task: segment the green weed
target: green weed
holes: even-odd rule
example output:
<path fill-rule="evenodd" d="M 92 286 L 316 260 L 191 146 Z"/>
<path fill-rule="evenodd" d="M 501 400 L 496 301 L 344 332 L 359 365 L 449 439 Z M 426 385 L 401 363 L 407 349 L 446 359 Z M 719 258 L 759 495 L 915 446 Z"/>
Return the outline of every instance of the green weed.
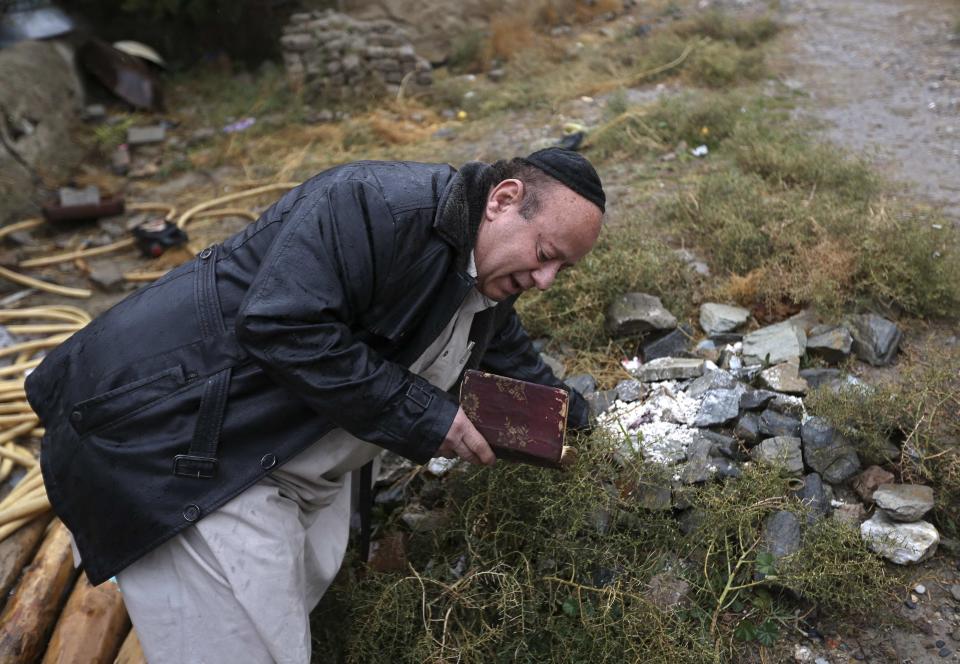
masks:
<path fill-rule="evenodd" d="M 847 389 L 837 392 L 824 388 L 814 391 L 805 401 L 810 412 L 825 418 L 854 443 L 866 462 L 892 465 L 904 482 L 913 482 L 934 485 L 937 505 L 933 517 L 942 530 L 955 536 L 960 532 L 960 421 L 955 415 L 960 407 L 960 351 L 940 348 L 926 348 L 908 355 L 896 380 L 879 387 Z M 890 459 L 890 448 L 901 452 Z"/>
<path fill-rule="evenodd" d="M 535 336 L 549 335 L 558 342 L 567 343 L 584 350 L 603 348 L 609 340 L 603 326 L 605 312 L 610 302 L 623 292 L 638 291 L 660 295 L 666 307 L 680 316 L 691 307 L 689 296 L 694 280 L 688 268 L 667 246 L 650 237 L 649 230 L 638 220 L 605 228 L 595 248 L 574 269 L 562 274 L 549 290 L 528 293 L 519 300 L 517 308 L 529 332 Z"/>

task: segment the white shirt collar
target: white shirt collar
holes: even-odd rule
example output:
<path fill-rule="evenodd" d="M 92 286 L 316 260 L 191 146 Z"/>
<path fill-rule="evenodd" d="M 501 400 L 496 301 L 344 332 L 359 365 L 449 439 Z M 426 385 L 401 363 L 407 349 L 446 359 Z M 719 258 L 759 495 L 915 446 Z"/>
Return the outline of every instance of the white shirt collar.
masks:
<path fill-rule="evenodd" d="M 480 299 L 480 309 L 491 308 L 495 306 L 499 303 L 498 302 L 487 297 L 481 293 L 478 287 L 473 288 L 476 292 Z M 476 265 L 474 251 L 470 251 L 467 267 L 467 272 L 472 278 L 476 279 L 478 275 Z"/>

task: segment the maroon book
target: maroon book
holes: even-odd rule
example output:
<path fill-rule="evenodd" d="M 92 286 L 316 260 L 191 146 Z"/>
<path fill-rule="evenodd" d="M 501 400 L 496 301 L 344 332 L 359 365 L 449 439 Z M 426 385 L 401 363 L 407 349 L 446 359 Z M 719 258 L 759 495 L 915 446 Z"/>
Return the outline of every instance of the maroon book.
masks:
<path fill-rule="evenodd" d="M 498 458 L 553 468 L 561 468 L 572 459 L 564 451 L 564 445 L 569 396 L 564 390 L 469 369 L 465 373 L 460 392 L 460 404 L 467 416 L 491 446 Z"/>

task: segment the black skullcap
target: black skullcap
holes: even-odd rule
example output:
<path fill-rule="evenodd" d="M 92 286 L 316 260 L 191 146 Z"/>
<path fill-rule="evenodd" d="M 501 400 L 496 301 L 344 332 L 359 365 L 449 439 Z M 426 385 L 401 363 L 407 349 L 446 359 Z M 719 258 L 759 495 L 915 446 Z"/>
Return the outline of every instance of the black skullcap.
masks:
<path fill-rule="evenodd" d="M 523 160 L 527 163 L 541 170 L 584 198 L 596 205 L 601 211 L 605 211 L 605 196 L 600 178 L 593 166 L 587 159 L 577 152 L 556 147 L 551 147 L 534 152 Z"/>

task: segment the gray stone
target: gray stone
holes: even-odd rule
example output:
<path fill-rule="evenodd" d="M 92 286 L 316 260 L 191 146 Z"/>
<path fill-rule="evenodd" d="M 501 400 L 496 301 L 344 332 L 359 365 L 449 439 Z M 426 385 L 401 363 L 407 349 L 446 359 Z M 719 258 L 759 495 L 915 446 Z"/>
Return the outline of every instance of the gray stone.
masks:
<path fill-rule="evenodd" d="M 78 139 L 81 133 L 75 130 L 82 111 L 84 95 L 72 49 L 64 40 L 57 39 L 48 41 L 28 40 L 6 45 L 0 50 L 0 106 L 2 110 L 0 155 L 0 224 L 39 213 L 39 202 L 48 195 L 43 183 L 62 182 L 70 178 L 87 151 Z"/>
<path fill-rule="evenodd" d="M 764 370 L 760 374 L 760 379 L 761 383 L 770 389 L 779 392 L 790 394 L 805 394 L 808 389 L 808 385 L 803 379 L 799 377 L 798 366 L 791 362 L 785 362 Z"/>
<path fill-rule="evenodd" d="M 432 532 L 440 530 L 446 527 L 449 522 L 449 514 L 442 510 L 435 510 L 427 511 L 418 506 L 411 506 L 401 515 L 400 519 L 411 531 L 418 532 Z"/>
<path fill-rule="evenodd" d="M 828 368 L 808 368 L 799 371 L 799 376 L 805 380 L 808 384 L 810 389 L 816 389 L 823 385 L 840 378 L 841 374 L 840 369 Z"/>
<path fill-rule="evenodd" d="M 506 70 L 502 68 L 496 68 L 490 70 L 487 74 L 488 79 L 493 82 L 500 82 L 505 78 L 506 74 Z"/>
<path fill-rule="evenodd" d="M 729 390 L 737 387 L 739 383 L 733 375 L 726 371 L 720 370 L 711 370 L 705 372 L 703 375 L 696 379 L 687 387 L 686 392 L 689 397 L 699 397 L 713 390 Z"/>
<path fill-rule="evenodd" d="M 583 395 L 596 391 L 596 379 L 590 374 L 583 373 L 568 377 L 563 381 L 566 385 Z"/>
<path fill-rule="evenodd" d="M 694 507 L 683 511 L 678 518 L 679 526 L 682 533 L 686 535 L 690 535 L 700 529 L 705 519 L 705 512 L 700 508 Z"/>
<path fill-rule="evenodd" d="M 627 379 L 619 382 L 616 387 L 617 398 L 625 402 L 633 402 L 645 397 L 647 390 L 646 386 L 641 381 L 634 379 Z"/>
<path fill-rule="evenodd" d="M 550 355 L 541 352 L 540 357 L 543 361 L 551 370 L 557 378 L 561 380 L 564 378 L 566 369 L 562 361 Z"/>
<path fill-rule="evenodd" d="M 360 57 L 352 53 L 343 57 L 341 62 L 344 72 L 354 72 L 360 68 Z"/>
<path fill-rule="evenodd" d="M 676 318 L 664 308 L 659 298 L 654 296 L 642 293 L 626 293 L 615 300 L 608 309 L 606 317 L 607 330 L 614 336 L 626 336 L 642 334 L 655 330 L 671 330 L 677 326 Z"/>
<path fill-rule="evenodd" d="M 778 394 L 775 398 L 770 401 L 768 405 L 768 409 L 786 416 L 797 418 L 801 418 L 804 413 L 803 401 L 800 397 Z"/>
<path fill-rule="evenodd" d="M 954 599 L 958 602 L 960 602 L 960 584 L 952 584 L 950 590 L 951 594 Z"/>
<path fill-rule="evenodd" d="M 763 441 L 750 451 L 751 458 L 758 463 L 774 467 L 780 467 L 785 474 L 799 476 L 803 471 L 803 461 L 801 453 L 801 439 L 793 437 L 774 437 Z"/>
<path fill-rule="evenodd" d="M 90 281 L 99 289 L 106 292 L 119 292 L 124 289 L 125 281 L 121 270 L 111 263 L 106 263 L 98 265 L 92 269 L 89 275 Z"/>
<path fill-rule="evenodd" d="M 10 233 L 6 236 L 7 241 L 17 246 L 25 247 L 36 246 L 38 243 L 30 231 L 23 230 L 25 231 L 17 231 Z"/>
<path fill-rule="evenodd" d="M 672 509 L 672 491 L 669 484 L 665 484 L 640 481 L 635 487 L 633 494 L 636 499 L 638 504 L 643 508 L 652 511 L 664 511 Z"/>
<path fill-rule="evenodd" d="M 748 387 L 741 396 L 740 407 L 745 410 L 757 410 L 764 407 L 768 402 L 777 396 L 776 393 L 766 390 L 758 390 Z"/>
<path fill-rule="evenodd" d="M 739 410 L 740 391 L 736 389 L 718 389 L 707 392 L 696 415 L 692 424 L 698 427 L 705 427 L 723 424 L 737 417 Z"/>
<path fill-rule="evenodd" d="M 203 127 L 195 130 L 191 133 L 188 139 L 188 145 L 196 145 L 213 139 L 216 135 L 216 130 L 210 127 Z"/>
<path fill-rule="evenodd" d="M 641 365 L 636 371 L 637 378 L 644 382 L 653 382 L 671 380 L 695 378 L 701 376 L 704 370 L 704 360 L 700 359 L 672 358 L 659 358 Z"/>
<path fill-rule="evenodd" d="M 801 357 L 804 353 L 806 345 L 806 336 L 802 329 L 789 322 L 784 322 L 762 328 L 746 335 L 743 340 L 743 359 L 748 364 L 776 364 Z"/>
<path fill-rule="evenodd" d="M 864 507 L 860 502 L 854 503 L 841 503 L 834 508 L 832 513 L 832 517 L 835 521 L 859 528 L 860 524 L 866 519 L 866 511 Z"/>
<path fill-rule="evenodd" d="M 732 460 L 742 460 L 745 458 L 742 454 L 738 443 L 735 438 L 707 430 L 700 432 L 701 437 L 711 442 L 711 448 L 710 452 L 711 456 L 723 456 Z"/>
<path fill-rule="evenodd" d="M 677 356 L 688 351 L 691 338 L 692 331 L 688 326 L 684 325 L 667 333 L 667 334 L 657 339 L 643 345 L 641 350 L 644 360 L 648 361 L 659 358 Z"/>
<path fill-rule="evenodd" d="M 590 409 L 591 415 L 596 416 L 608 410 L 614 403 L 616 399 L 616 390 L 607 390 L 603 391 L 597 391 L 584 395 Z"/>
<path fill-rule="evenodd" d="M 800 550 L 800 522 L 796 515 L 790 511 L 781 510 L 768 515 L 764 520 L 761 537 L 760 550 L 770 553 L 776 561 L 793 554 Z"/>
<path fill-rule="evenodd" d="M 722 333 L 710 335 L 709 340 L 718 346 L 732 345 L 743 341 L 743 335 L 738 333 Z"/>
<path fill-rule="evenodd" d="M 846 328 L 838 326 L 810 337 L 807 342 L 807 353 L 815 357 L 819 357 L 832 364 L 841 362 L 850 354 L 853 341 L 851 334 Z"/>
<path fill-rule="evenodd" d="M 295 34 L 289 34 L 281 36 L 281 45 L 283 49 L 295 52 L 304 52 L 316 47 L 316 40 L 312 35 L 303 33 L 297 33 Z"/>
<path fill-rule="evenodd" d="M 701 306 L 699 319 L 701 328 L 709 335 L 734 331 L 749 320 L 750 314 L 749 310 L 739 307 L 715 303 L 706 303 Z"/>
<path fill-rule="evenodd" d="M 902 523 L 890 520 L 883 512 L 878 510 L 871 519 L 861 524 L 860 529 L 861 537 L 873 551 L 896 564 L 903 565 L 917 563 L 930 557 L 935 553 L 939 539 L 939 533 L 933 525 L 922 520 L 910 523 Z"/>
<path fill-rule="evenodd" d="M 710 460 L 710 465 L 709 469 L 715 472 L 716 477 L 723 478 L 738 478 L 742 476 L 742 471 L 736 463 L 724 457 L 720 456 L 711 455 Z"/>
<path fill-rule="evenodd" d="M 903 335 L 895 323 L 874 314 L 865 314 L 850 318 L 850 331 L 853 337 L 853 351 L 858 358 L 875 366 L 884 366 L 889 364 L 893 361 Z"/>
<path fill-rule="evenodd" d="M 900 522 L 910 522 L 920 520 L 934 505 L 934 492 L 932 488 L 924 485 L 902 484 L 885 484 L 876 488 L 872 497 L 877 506 L 892 520 Z"/>
<path fill-rule="evenodd" d="M 853 446 L 822 418 L 810 417 L 805 420 L 801 427 L 801 436 L 803 443 L 803 457 L 808 467 L 819 473 L 827 483 L 838 484 L 850 478 L 860 470 L 861 466 L 857 453 Z"/>
<path fill-rule="evenodd" d="M 751 445 L 759 441 L 761 435 L 759 429 L 760 423 L 759 416 L 753 413 L 744 413 L 740 418 L 734 430 L 734 435 L 745 443 Z"/>
<path fill-rule="evenodd" d="M 58 192 L 59 204 L 65 207 L 92 205 L 100 204 L 101 196 L 99 188 L 93 184 L 82 188 L 66 187 L 59 187 Z"/>
<path fill-rule="evenodd" d="M 106 107 L 102 104 L 92 104 L 87 106 L 86 106 L 83 112 L 83 120 L 89 123 L 98 123 L 102 122 L 106 119 L 107 115 Z"/>
<path fill-rule="evenodd" d="M 759 422 L 759 432 L 766 437 L 784 436 L 799 437 L 800 435 L 801 425 L 800 421 L 767 408 L 761 415 Z"/>
<path fill-rule="evenodd" d="M 695 254 L 687 249 L 675 249 L 674 254 L 687 265 L 690 270 L 695 273 L 705 277 L 709 277 L 711 273 L 709 267 L 706 262 L 701 259 Z M 682 150 L 678 149 L 677 152 L 685 152 L 685 146 Z"/>
<path fill-rule="evenodd" d="M 146 126 L 132 126 L 127 129 L 127 143 L 132 146 L 163 142 L 165 139 L 165 126 L 161 124 Z"/>
<path fill-rule="evenodd" d="M 668 570 L 658 574 L 651 578 L 644 596 L 650 604 L 662 612 L 671 611 L 684 604 L 690 589 L 689 583 Z"/>
<path fill-rule="evenodd" d="M 806 517 L 807 524 L 811 524 L 818 520 L 830 515 L 832 511 L 831 500 L 818 473 L 810 473 L 803 477 L 803 487 L 792 494 L 808 509 Z"/>
<path fill-rule="evenodd" d="M 687 449 L 687 461 L 683 466 L 680 476 L 681 481 L 686 484 L 702 483 L 708 481 L 716 471 L 716 467 L 711 464 L 710 452 L 712 447 L 712 442 L 705 438 L 700 437 L 693 441 Z"/>

